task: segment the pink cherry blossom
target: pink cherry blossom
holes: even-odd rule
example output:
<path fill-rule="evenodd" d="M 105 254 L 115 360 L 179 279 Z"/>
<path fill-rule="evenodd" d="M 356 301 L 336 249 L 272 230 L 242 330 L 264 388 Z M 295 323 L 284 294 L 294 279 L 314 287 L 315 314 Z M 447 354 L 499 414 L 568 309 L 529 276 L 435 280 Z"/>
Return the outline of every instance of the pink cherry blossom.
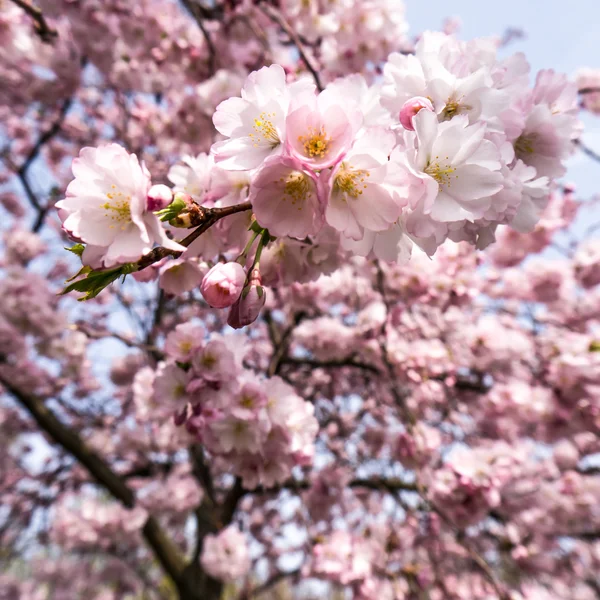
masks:
<path fill-rule="evenodd" d="M 74 238 L 102 249 L 100 261 L 107 267 L 124 262 L 136 260 L 151 250 L 154 242 L 176 251 L 183 251 L 183 247 L 168 238 L 157 217 L 146 209 L 146 199 L 150 183 L 150 176 L 147 170 L 139 164 L 137 156 L 128 154 L 118 143 L 94 148 L 84 148 L 73 164 L 74 180 L 68 185 L 66 198 L 56 204 L 65 230 Z"/>
<path fill-rule="evenodd" d="M 242 292 L 246 278 L 246 274 L 243 268 L 239 263 L 233 262 L 227 263 L 218 263 L 209 270 L 202 280 L 201 289 L 202 294 L 208 304 L 216 308 L 225 308 L 230 306 L 236 302 Z"/>

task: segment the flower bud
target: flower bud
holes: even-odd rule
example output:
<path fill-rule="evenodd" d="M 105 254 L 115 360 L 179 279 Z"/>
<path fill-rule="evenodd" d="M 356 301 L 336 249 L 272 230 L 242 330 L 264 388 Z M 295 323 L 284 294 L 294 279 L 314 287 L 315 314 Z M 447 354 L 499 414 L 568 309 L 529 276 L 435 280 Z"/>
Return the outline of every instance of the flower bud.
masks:
<path fill-rule="evenodd" d="M 225 308 L 233 305 L 240 296 L 244 287 L 246 276 L 243 268 L 239 263 L 233 262 L 226 263 L 218 263 L 207 272 L 202 281 L 200 288 L 202 295 L 209 305 L 215 308 Z"/>
<path fill-rule="evenodd" d="M 412 122 L 413 117 L 422 109 L 426 109 L 432 111 L 434 110 L 433 104 L 428 98 L 417 96 L 406 101 L 400 110 L 399 117 L 400 122 L 404 128 L 410 131 L 415 131 Z"/>
<path fill-rule="evenodd" d="M 244 289 L 240 297 L 233 305 L 230 310 L 227 321 L 230 326 L 235 329 L 239 329 L 254 322 L 257 318 L 266 300 L 266 290 L 262 287 L 260 275 L 258 269 L 253 269 L 248 285 Z"/>
<path fill-rule="evenodd" d="M 167 186 L 163 184 L 158 184 L 152 186 L 149 190 L 147 196 L 147 210 L 151 212 L 161 210 L 170 205 L 173 199 L 173 194 L 171 189 Z"/>

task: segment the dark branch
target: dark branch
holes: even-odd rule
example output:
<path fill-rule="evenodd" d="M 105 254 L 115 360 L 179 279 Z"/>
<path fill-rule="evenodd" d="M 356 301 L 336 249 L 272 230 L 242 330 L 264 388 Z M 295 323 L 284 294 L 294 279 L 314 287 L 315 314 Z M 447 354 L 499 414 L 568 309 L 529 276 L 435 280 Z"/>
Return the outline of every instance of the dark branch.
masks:
<path fill-rule="evenodd" d="M 210 73 L 214 74 L 216 70 L 216 66 L 217 54 L 215 46 L 204 23 L 206 16 L 206 9 L 199 3 L 192 0 L 181 0 L 183 4 L 195 20 L 205 39 L 207 45 L 209 56 L 209 65 Z"/>
<path fill-rule="evenodd" d="M 34 27 L 37 34 L 44 43 L 51 43 L 58 35 L 56 29 L 49 25 L 40 9 L 26 0 L 12 0 L 13 3 L 23 9 L 34 21 Z"/>
<path fill-rule="evenodd" d="M 23 392 L 12 385 L 4 376 L 0 376 L 0 383 L 29 413 L 44 432 L 56 443 L 78 460 L 89 472 L 96 481 L 106 489 L 118 500 L 130 509 L 136 505 L 134 493 L 100 456 L 87 446 L 78 434 L 60 421 L 56 417 L 47 407 L 42 399 L 34 395 Z M 150 514 L 142 530 L 142 534 L 153 551 L 165 571 L 175 582 L 179 582 L 185 566 L 184 560 L 175 546 L 166 535 L 154 517 Z"/>
<path fill-rule="evenodd" d="M 578 90 L 578 94 L 583 94 L 600 93 L 600 87 L 585 87 L 587 88 L 582 88 Z"/>
<path fill-rule="evenodd" d="M 372 365 L 358 361 L 350 357 L 346 359 L 322 361 L 306 358 L 284 357 L 281 361 L 282 364 L 289 364 L 299 366 L 308 366 L 312 368 L 321 368 L 325 369 L 330 368 L 341 368 L 348 367 L 362 369 L 378 375 L 380 372 L 378 368 Z"/>
<path fill-rule="evenodd" d="M 600 155 L 593 150 L 586 146 L 581 140 L 577 139 L 578 140 L 574 140 L 574 144 L 587 156 L 593 160 L 600 162 Z"/>
<path fill-rule="evenodd" d="M 197 228 L 179 243 L 187 247 L 203 233 L 222 218 L 244 211 L 251 210 L 252 207 L 250 202 L 245 202 L 240 204 L 228 207 L 218 208 L 210 208 L 206 209 L 201 207 L 196 217 L 192 222 L 192 226 L 197 226 Z M 137 270 L 141 270 L 155 263 L 168 256 L 179 257 L 181 252 L 168 249 L 161 246 L 154 249 L 137 261 Z"/>
<path fill-rule="evenodd" d="M 272 6 L 261 2 L 260 8 L 264 14 L 270 18 L 275 23 L 280 26 L 283 31 L 287 34 L 290 40 L 295 46 L 303 63 L 312 76 L 319 91 L 323 91 L 323 86 L 320 80 L 318 69 L 313 65 L 312 61 L 306 53 L 303 45 L 298 35 L 280 12 L 279 10 Z"/>

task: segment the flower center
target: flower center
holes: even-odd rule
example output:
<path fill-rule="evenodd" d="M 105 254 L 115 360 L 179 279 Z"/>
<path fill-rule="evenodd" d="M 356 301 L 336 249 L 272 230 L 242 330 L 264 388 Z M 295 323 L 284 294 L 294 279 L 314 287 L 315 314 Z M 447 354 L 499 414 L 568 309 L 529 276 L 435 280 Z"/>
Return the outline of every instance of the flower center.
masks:
<path fill-rule="evenodd" d="M 519 158 L 523 158 L 525 156 L 533 154 L 535 151 L 536 133 L 531 133 L 529 134 L 524 134 L 518 137 L 514 144 L 515 152 Z"/>
<path fill-rule="evenodd" d="M 253 129 L 256 133 L 249 134 L 249 137 L 253 138 L 254 143 L 254 147 L 258 147 L 259 145 L 266 144 L 273 148 L 277 147 L 281 142 L 276 129 L 271 119 L 276 116 L 276 112 L 268 113 L 263 112 L 254 121 Z"/>
<path fill-rule="evenodd" d="M 252 396 L 248 395 L 243 395 L 240 404 L 243 408 L 251 409 L 254 405 L 254 399 Z"/>
<path fill-rule="evenodd" d="M 182 353 L 187 353 L 191 352 L 193 345 L 192 347 L 192 342 L 189 340 L 180 341 L 179 348 Z"/>
<path fill-rule="evenodd" d="M 312 195 L 309 178 L 306 174 L 299 171 L 292 171 L 285 179 L 281 177 L 280 182 L 284 182 L 284 195 L 290 197 L 292 204 L 304 201 Z"/>
<path fill-rule="evenodd" d="M 210 369 L 211 368 L 217 363 L 217 361 L 216 357 L 210 354 L 205 354 L 203 357 L 201 362 L 203 366 Z"/>
<path fill-rule="evenodd" d="M 110 187 L 113 191 L 106 193 L 107 201 L 99 207 L 102 208 L 106 211 L 105 214 L 110 220 L 121 225 L 121 229 L 124 230 L 127 224 L 131 223 L 131 212 L 130 207 L 131 195 L 127 195 L 120 191 L 116 191 L 116 187 L 114 184 Z M 114 228 L 116 224 L 111 224 L 109 228 Z"/>
<path fill-rule="evenodd" d="M 472 106 L 464 104 L 461 104 L 460 100 L 458 101 L 449 98 L 441 114 L 442 121 L 446 121 L 451 119 L 455 116 L 469 111 L 472 109 Z"/>
<path fill-rule="evenodd" d="M 441 185 L 450 187 L 452 178 L 458 178 L 458 175 L 452 175 L 457 170 L 449 164 L 447 155 L 444 160 L 440 162 L 439 156 L 436 156 L 434 161 L 429 161 L 424 171 L 427 174 L 437 181 Z"/>
<path fill-rule="evenodd" d="M 332 139 L 328 137 L 324 127 L 322 125 L 317 131 L 312 127 L 308 128 L 309 134 L 306 136 L 298 136 L 298 140 L 303 146 L 305 155 L 311 158 L 322 158 L 327 154 L 329 145 Z"/>
<path fill-rule="evenodd" d="M 363 190 L 367 188 L 366 178 L 370 176 L 369 171 L 361 170 L 353 170 L 343 162 L 334 181 L 333 188 L 333 192 L 356 198 L 363 194 Z"/>

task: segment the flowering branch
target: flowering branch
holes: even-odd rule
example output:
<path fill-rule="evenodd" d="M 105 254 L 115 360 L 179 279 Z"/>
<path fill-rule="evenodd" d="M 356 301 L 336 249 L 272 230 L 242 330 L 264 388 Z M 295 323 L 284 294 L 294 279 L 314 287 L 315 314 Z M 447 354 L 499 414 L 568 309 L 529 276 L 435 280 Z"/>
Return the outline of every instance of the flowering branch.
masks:
<path fill-rule="evenodd" d="M 24 10 L 34 21 L 34 27 L 36 32 L 44 43 L 51 43 L 58 35 L 56 29 L 49 25 L 40 9 L 26 0 L 12 0 L 12 2 Z"/>
<path fill-rule="evenodd" d="M 201 235 L 221 219 L 234 214 L 252 209 L 252 206 L 250 202 L 244 202 L 237 205 L 220 208 L 205 208 L 198 205 L 196 213 L 191 216 L 191 227 L 198 227 L 179 243 L 183 246 L 187 247 Z M 144 256 L 135 263 L 136 271 L 141 270 L 159 261 L 168 256 L 179 257 L 182 252 L 175 251 L 162 247 L 157 247 Z"/>

